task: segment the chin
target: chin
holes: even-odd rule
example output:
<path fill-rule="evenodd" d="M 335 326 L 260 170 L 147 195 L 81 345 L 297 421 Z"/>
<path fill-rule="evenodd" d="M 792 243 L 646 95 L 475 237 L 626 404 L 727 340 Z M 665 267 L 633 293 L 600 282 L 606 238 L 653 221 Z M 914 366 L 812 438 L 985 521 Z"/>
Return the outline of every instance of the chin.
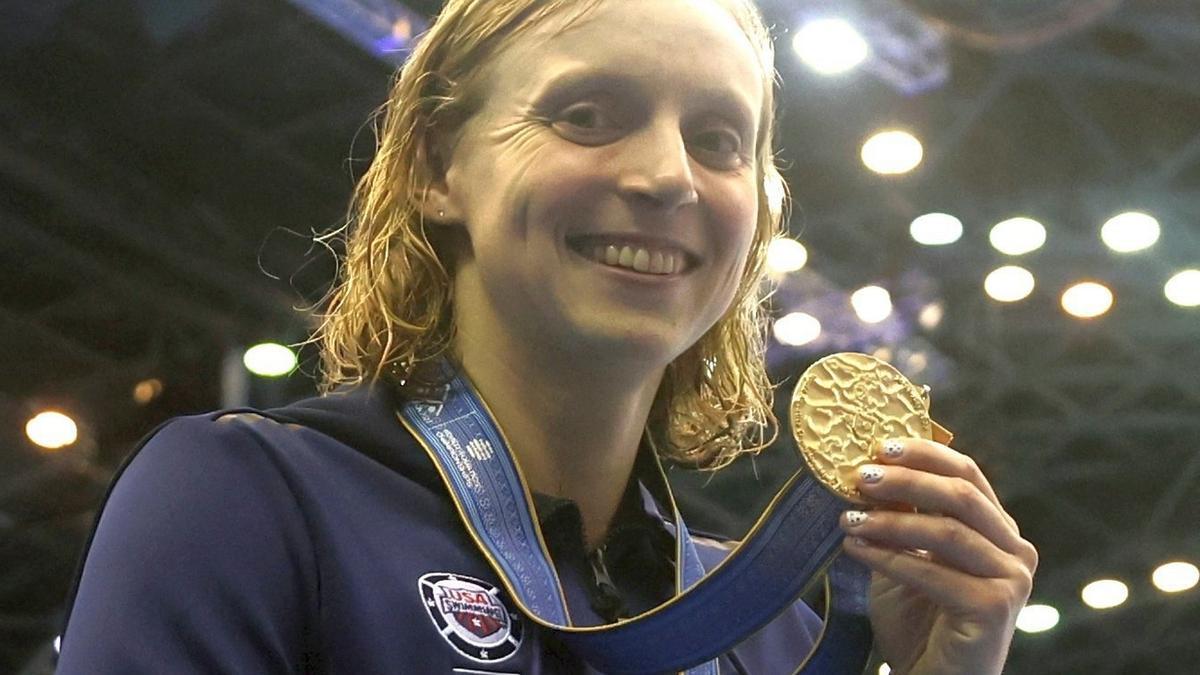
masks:
<path fill-rule="evenodd" d="M 697 341 L 681 335 L 665 326 L 643 320 L 624 324 L 611 322 L 600 325 L 580 326 L 573 339 L 585 350 L 590 353 L 588 358 L 598 362 L 636 362 L 648 367 L 665 367 Z"/>

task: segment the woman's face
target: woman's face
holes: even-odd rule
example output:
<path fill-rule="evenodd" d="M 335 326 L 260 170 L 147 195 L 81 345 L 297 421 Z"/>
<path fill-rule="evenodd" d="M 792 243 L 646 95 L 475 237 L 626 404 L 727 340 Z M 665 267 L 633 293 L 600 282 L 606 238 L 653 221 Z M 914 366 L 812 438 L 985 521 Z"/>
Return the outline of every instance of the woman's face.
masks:
<path fill-rule="evenodd" d="M 756 225 L 758 179 L 754 146 L 763 105 L 763 74 L 751 44 L 730 15 L 711 0 L 609 0 L 565 30 L 553 20 L 514 40 L 487 65 L 482 108 L 466 122 L 448 154 L 444 184 L 434 187 L 436 206 L 465 228 L 469 244 L 459 257 L 456 273 L 456 313 L 461 339 L 514 340 L 538 348 L 571 350 L 601 358 L 617 350 L 663 367 L 697 341 L 729 307 L 739 283 Z"/>

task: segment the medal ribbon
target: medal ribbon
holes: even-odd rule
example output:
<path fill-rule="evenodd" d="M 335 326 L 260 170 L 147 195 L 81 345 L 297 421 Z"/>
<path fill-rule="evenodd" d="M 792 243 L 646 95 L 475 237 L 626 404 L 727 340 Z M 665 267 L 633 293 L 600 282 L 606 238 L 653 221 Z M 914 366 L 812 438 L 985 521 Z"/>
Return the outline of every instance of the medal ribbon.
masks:
<path fill-rule="evenodd" d="M 867 568 L 838 554 L 842 536 L 836 522 L 845 505 L 805 473 L 799 472 L 787 482 L 743 543 L 707 576 L 656 458 L 660 492 L 666 495 L 676 533 L 676 596 L 640 616 L 603 626 L 575 626 L 571 620 L 564 593 L 534 516 L 533 499 L 496 423 L 467 380 L 443 360 L 441 364 L 447 383 L 438 396 L 405 401 L 397 415 L 429 454 L 448 489 L 469 532 L 521 610 L 534 621 L 555 631 L 577 655 L 606 674 L 660 673 L 687 670 L 688 675 L 717 675 L 716 659 L 789 607 L 819 573 L 826 572 L 826 621 L 817 647 L 799 671 L 807 675 L 861 671 L 867 660 L 871 637 L 865 614 Z"/>

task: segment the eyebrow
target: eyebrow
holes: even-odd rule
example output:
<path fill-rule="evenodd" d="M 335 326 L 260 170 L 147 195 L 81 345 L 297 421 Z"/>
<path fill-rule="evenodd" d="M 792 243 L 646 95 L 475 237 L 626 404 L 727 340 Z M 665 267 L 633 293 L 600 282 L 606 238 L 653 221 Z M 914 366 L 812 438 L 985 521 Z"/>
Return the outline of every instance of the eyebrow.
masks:
<path fill-rule="evenodd" d="M 572 98 L 591 93 L 627 90 L 632 87 L 642 96 L 654 98 L 653 90 L 645 86 L 639 75 L 599 68 L 583 63 L 569 66 L 564 72 L 541 83 L 535 91 L 533 99 L 538 107 L 552 106 L 564 103 Z M 744 97 L 727 88 L 702 86 L 695 90 L 695 97 L 721 114 L 732 117 L 746 126 L 749 131 L 755 131 L 759 116 Z"/>

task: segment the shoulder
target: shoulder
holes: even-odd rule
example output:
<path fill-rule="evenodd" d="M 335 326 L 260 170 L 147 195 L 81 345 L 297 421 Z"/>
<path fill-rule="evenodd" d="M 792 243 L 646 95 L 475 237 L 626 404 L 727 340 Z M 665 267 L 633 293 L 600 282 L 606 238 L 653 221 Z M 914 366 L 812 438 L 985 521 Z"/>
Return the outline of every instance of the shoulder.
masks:
<path fill-rule="evenodd" d="M 172 419 L 149 434 L 115 473 L 103 503 L 96 528 L 123 531 L 128 536 L 171 536 L 176 526 L 190 527 L 197 538 L 211 530 L 214 535 L 238 522 L 252 530 L 269 527 L 271 521 L 300 523 L 296 495 L 268 445 L 249 431 L 251 424 L 262 424 L 266 420 L 249 415 L 218 415 L 213 413 Z"/>
<path fill-rule="evenodd" d="M 311 536 L 291 487 L 262 447 L 237 418 L 223 419 L 209 414 L 171 419 L 152 432 L 119 468 L 100 507 L 92 532 L 85 546 L 64 609 L 61 672 L 150 672 L 171 663 L 188 672 L 199 650 L 212 655 L 211 668 L 230 671 L 254 662 L 257 673 L 275 669 L 298 649 L 306 620 L 315 615 L 318 571 Z M 137 633 L 142 644 L 154 645 L 154 652 L 131 647 L 119 637 Z M 227 630 L 232 621 L 240 630 Z"/>
<path fill-rule="evenodd" d="M 133 485 L 180 488 L 204 485 L 208 492 L 229 493 L 248 482 L 260 489 L 264 484 L 283 480 L 276 456 L 285 441 L 277 432 L 269 436 L 263 433 L 266 426 L 283 428 L 279 423 L 251 412 L 217 413 L 177 417 L 167 421 L 146 436 L 122 464 L 114 476 L 108 500 L 112 500 Z M 294 434 L 295 430 L 284 432 Z"/>

